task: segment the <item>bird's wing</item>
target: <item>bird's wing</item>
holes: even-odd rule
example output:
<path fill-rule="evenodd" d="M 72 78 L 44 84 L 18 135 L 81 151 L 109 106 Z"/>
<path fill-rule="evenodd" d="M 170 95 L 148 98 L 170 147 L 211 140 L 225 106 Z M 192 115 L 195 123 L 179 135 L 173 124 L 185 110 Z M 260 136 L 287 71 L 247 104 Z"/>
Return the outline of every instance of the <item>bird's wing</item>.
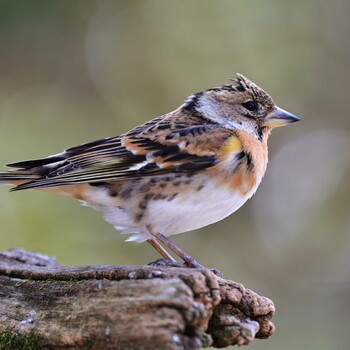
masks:
<path fill-rule="evenodd" d="M 193 173 L 215 165 L 218 161 L 217 154 L 224 144 L 236 138 L 233 132 L 214 124 L 185 126 L 183 125 L 177 126 L 165 119 L 156 119 L 121 136 L 108 138 L 92 142 L 68 149 L 63 153 L 43 159 L 13 163 L 7 166 L 19 168 L 24 171 L 30 171 L 34 174 L 39 174 L 41 177 L 17 186 L 12 190 L 18 190 L 30 188 L 49 187 L 82 183 L 91 183 L 120 180 L 134 179 L 146 176 L 159 175 L 169 173 Z"/>

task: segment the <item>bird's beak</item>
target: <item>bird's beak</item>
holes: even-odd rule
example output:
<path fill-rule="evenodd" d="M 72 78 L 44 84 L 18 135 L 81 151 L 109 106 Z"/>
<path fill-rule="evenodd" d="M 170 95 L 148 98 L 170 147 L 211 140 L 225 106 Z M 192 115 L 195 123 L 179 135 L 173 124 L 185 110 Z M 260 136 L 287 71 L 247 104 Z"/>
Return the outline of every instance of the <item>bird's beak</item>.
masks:
<path fill-rule="evenodd" d="M 300 121 L 300 118 L 276 106 L 275 110 L 268 115 L 263 123 L 263 126 L 267 127 L 274 128 L 282 126 L 299 121 Z"/>

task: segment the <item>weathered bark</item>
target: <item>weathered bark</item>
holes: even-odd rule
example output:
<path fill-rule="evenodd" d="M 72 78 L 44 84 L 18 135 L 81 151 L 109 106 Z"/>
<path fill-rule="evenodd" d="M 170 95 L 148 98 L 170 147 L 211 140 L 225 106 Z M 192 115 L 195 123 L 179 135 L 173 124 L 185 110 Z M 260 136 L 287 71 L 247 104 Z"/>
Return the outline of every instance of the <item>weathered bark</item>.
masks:
<path fill-rule="evenodd" d="M 207 269 L 195 269 L 141 266 L 93 266 L 71 267 L 58 265 L 53 258 L 17 249 L 0 252 L 0 349 L 188 349 L 192 350 L 210 346 L 221 347 L 236 344 L 242 345 L 250 343 L 254 338 L 267 338 L 273 334 L 274 327 L 270 320 L 274 313 L 274 305 L 268 298 L 261 297 L 238 283 L 220 278 Z"/>

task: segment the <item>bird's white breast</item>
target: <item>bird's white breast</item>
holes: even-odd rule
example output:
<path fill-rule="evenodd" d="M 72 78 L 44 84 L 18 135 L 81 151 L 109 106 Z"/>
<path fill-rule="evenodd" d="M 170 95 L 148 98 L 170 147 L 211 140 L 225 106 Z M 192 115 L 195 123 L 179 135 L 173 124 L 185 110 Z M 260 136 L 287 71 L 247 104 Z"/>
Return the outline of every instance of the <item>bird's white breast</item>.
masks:
<path fill-rule="evenodd" d="M 163 234 L 163 235 L 168 236 L 201 228 L 219 221 L 230 215 L 238 209 L 252 196 L 256 189 L 244 196 L 237 191 L 233 192 L 229 187 L 218 187 L 217 183 L 209 179 L 204 187 L 199 191 L 191 191 L 183 193 L 170 202 L 151 202 L 148 211 L 148 216 L 152 229 Z"/>
<path fill-rule="evenodd" d="M 224 185 L 220 185 L 215 181 L 207 177 L 200 189 L 196 186 L 192 186 L 185 191 L 180 191 L 176 197 L 171 200 L 164 199 L 160 200 L 150 200 L 144 213 L 142 221 L 136 221 L 133 209 L 138 207 L 139 203 L 136 198 L 130 198 L 127 202 L 121 203 L 110 197 L 107 190 L 99 189 L 94 189 L 91 199 L 83 203 L 103 212 L 106 220 L 123 233 L 128 234 L 132 234 L 128 239 L 128 241 L 142 242 L 152 237 L 150 232 L 158 232 L 168 236 L 201 228 L 219 221 L 230 215 L 242 206 L 255 192 L 259 183 L 257 183 L 249 192 L 244 195 L 239 190 L 235 191 L 231 188 Z"/>

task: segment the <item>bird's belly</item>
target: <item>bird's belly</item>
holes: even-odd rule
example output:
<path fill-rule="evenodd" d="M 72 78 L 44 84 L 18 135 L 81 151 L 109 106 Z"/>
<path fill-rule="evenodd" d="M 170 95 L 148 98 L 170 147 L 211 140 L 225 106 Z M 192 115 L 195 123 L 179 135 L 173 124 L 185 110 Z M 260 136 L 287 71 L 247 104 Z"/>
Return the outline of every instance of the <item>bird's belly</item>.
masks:
<path fill-rule="evenodd" d="M 166 236 L 180 233 L 201 228 L 219 221 L 230 215 L 238 209 L 250 198 L 253 193 L 243 195 L 238 191 L 233 191 L 226 187 L 218 188 L 216 183 L 207 183 L 205 187 L 199 191 L 189 191 L 178 196 L 172 201 L 151 202 L 148 209 L 147 216 L 149 224 L 153 231 L 159 232 Z"/>
<path fill-rule="evenodd" d="M 258 183 L 248 192 L 243 192 L 238 189 L 236 190 L 229 186 L 223 185 L 219 185 L 216 181 L 206 178 L 200 177 L 191 181 L 191 186 L 186 188 L 173 187 L 166 197 L 164 189 L 161 196 L 153 195 L 143 208 L 141 205 L 142 198 L 146 195 L 139 196 L 139 189 L 136 185 L 134 189 L 137 194 L 125 200 L 110 197 L 108 190 L 106 189 L 91 188 L 91 194 L 84 199 L 83 204 L 88 205 L 104 213 L 105 219 L 119 230 L 126 234 L 133 234 L 127 241 L 142 242 L 152 237 L 151 232 L 158 232 L 168 236 L 201 228 L 219 221 L 230 215 L 238 209 L 253 195 L 256 190 Z M 143 209 L 142 212 L 139 211 L 141 206 Z"/>

